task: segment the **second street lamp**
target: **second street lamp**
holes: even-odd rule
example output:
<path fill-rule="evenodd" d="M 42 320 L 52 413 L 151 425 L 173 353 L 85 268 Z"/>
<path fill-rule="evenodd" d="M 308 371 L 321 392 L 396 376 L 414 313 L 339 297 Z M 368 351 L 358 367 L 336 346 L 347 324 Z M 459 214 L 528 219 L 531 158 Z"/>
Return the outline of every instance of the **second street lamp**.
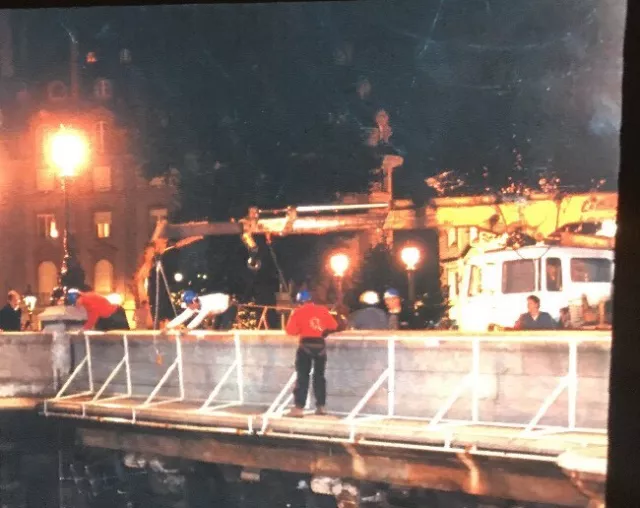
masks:
<path fill-rule="evenodd" d="M 329 264 L 335 280 L 337 295 L 337 304 L 342 306 L 343 300 L 343 278 L 348 269 L 350 264 L 350 260 L 348 255 L 343 253 L 334 253 L 329 260 Z"/>
<path fill-rule="evenodd" d="M 59 290 L 61 289 L 66 293 L 67 288 L 84 286 L 84 272 L 75 257 L 74 249 L 69 240 L 70 220 L 69 185 L 72 178 L 76 175 L 77 171 L 88 163 L 90 151 L 88 141 L 82 132 L 72 129 L 61 127 L 59 131 L 51 136 L 48 141 L 48 145 L 45 150 L 49 163 L 59 172 L 64 198 L 64 215 L 63 248 L 64 254 L 59 277 Z"/>
<path fill-rule="evenodd" d="M 415 299 L 415 271 L 421 259 L 421 253 L 419 248 L 415 246 L 406 246 L 402 248 L 400 255 L 401 259 L 405 265 L 408 281 L 408 298 L 412 306 Z"/>

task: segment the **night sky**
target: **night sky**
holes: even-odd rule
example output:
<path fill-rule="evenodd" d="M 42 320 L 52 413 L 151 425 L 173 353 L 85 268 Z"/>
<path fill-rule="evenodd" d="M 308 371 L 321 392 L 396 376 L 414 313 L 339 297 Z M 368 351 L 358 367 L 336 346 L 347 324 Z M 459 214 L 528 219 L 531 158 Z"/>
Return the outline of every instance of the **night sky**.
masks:
<path fill-rule="evenodd" d="M 509 176 L 534 186 L 540 175 L 558 175 L 564 187 L 589 188 L 600 178 L 615 188 L 618 165 L 618 136 L 624 7 L 623 0 L 537 0 L 531 3 L 508 0 L 406 0 L 317 3 L 127 7 L 25 11 L 20 14 L 29 24 L 30 52 L 24 74 L 29 82 L 45 81 L 65 70 L 69 42 L 60 22 L 78 32 L 83 52 L 97 51 L 100 64 L 82 72 L 122 75 L 122 117 L 138 125 L 140 154 L 150 175 L 175 167 L 182 175 L 183 206 L 179 219 L 242 217 L 250 203 L 263 206 L 334 201 L 339 193 L 368 190 L 371 173 L 384 153 L 400 153 L 406 165 L 396 173 L 397 193 L 421 202 L 430 195 L 423 179 L 449 169 L 461 174 L 469 187 L 501 187 Z M 386 111 L 393 132 L 387 143 L 371 141 L 377 112 Z M 117 62 L 120 49 L 130 49 L 133 61 L 125 70 Z"/>

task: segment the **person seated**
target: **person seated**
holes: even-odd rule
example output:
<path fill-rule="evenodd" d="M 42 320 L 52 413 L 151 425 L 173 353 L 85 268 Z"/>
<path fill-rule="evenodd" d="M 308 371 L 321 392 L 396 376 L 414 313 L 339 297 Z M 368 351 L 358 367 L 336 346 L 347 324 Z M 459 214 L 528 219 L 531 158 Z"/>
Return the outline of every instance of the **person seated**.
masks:
<path fill-rule="evenodd" d="M 540 311 L 540 299 L 534 295 L 530 295 L 527 299 L 527 306 L 528 312 L 521 315 L 514 327 L 515 330 L 548 330 L 557 329 L 558 325 L 548 313 Z"/>
<path fill-rule="evenodd" d="M 192 319 L 186 327 L 190 331 L 198 328 L 208 316 L 221 314 L 228 309 L 230 299 L 228 294 L 216 293 L 205 295 L 197 295 L 193 290 L 186 290 L 181 297 L 186 308 L 182 313 L 167 324 L 167 329 L 174 329 L 183 326 L 187 321 Z"/>
<path fill-rule="evenodd" d="M 81 292 L 76 289 L 70 289 L 67 294 L 67 304 L 84 308 L 87 314 L 87 320 L 82 328 L 85 330 L 93 330 L 106 332 L 116 330 L 131 330 L 123 306 L 113 304 L 105 297 L 94 292 L 89 291 Z"/>

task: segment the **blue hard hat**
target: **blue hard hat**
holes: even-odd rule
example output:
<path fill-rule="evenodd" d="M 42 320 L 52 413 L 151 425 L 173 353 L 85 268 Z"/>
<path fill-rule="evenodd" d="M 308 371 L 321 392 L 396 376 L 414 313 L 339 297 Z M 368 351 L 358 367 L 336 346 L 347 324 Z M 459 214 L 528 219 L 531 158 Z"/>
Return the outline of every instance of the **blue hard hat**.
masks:
<path fill-rule="evenodd" d="M 197 297 L 197 293 L 195 291 L 191 290 L 185 290 L 182 295 L 182 299 L 184 303 L 188 305 L 194 302 L 194 301 Z"/>
<path fill-rule="evenodd" d="M 70 307 L 71 306 L 75 305 L 80 295 L 80 292 L 76 289 L 69 289 L 67 293 L 67 299 L 66 297 L 67 303 Z"/>
<path fill-rule="evenodd" d="M 385 299 L 389 298 L 400 297 L 400 295 L 399 291 L 393 288 L 390 288 L 385 291 L 384 296 Z"/>
<path fill-rule="evenodd" d="M 296 301 L 299 303 L 304 303 L 308 302 L 312 300 L 312 297 L 310 292 L 306 290 L 301 290 L 296 296 Z"/>

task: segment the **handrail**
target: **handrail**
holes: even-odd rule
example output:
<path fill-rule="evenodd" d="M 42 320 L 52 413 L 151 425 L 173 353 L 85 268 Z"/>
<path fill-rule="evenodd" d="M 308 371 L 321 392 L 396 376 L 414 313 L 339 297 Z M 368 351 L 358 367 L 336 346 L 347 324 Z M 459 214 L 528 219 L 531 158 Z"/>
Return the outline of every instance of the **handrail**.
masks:
<path fill-rule="evenodd" d="M 327 339 L 329 346 L 334 342 L 387 341 L 386 365 L 382 364 L 380 373 L 348 412 L 334 414 L 342 418 L 336 422 L 336 428 L 343 428 L 351 440 L 355 442 L 359 429 L 382 428 L 385 420 L 397 420 L 415 423 L 413 430 L 445 433 L 464 426 L 490 426 L 520 429 L 519 439 L 527 439 L 559 432 L 580 432 L 603 433 L 606 429 L 586 429 L 578 427 L 579 346 L 587 344 L 608 344 L 603 333 L 589 337 L 582 334 L 554 334 L 552 343 L 549 334 L 520 334 L 512 338 L 516 343 L 541 346 L 541 342 L 566 346 L 567 370 L 559 376 L 556 385 L 525 418 L 515 423 L 483 419 L 479 388 L 481 384 L 481 364 L 486 345 L 493 351 L 500 350 L 499 342 L 507 343 L 506 334 L 495 334 L 464 336 L 449 334 L 435 338 L 407 336 L 401 332 L 383 336 L 380 332 L 333 334 Z M 73 336 L 84 341 L 86 354 L 57 395 L 45 403 L 45 412 L 50 413 L 51 404 L 63 402 L 73 404 L 82 397 L 89 397 L 87 401 L 79 402 L 84 417 L 88 406 L 98 406 L 107 402 L 112 404 L 119 399 L 128 399 L 132 422 L 140 421 L 141 414 L 158 406 L 177 402 L 178 411 L 203 417 L 215 417 L 221 410 L 253 404 L 245 395 L 246 383 L 245 350 L 258 340 L 279 336 L 294 345 L 295 338 L 284 338 L 281 333 L 259 332 L 259 339 L 254 332 L 237 330 L 230 332 L 209 333 L 157 332 L 110 334 L 91 332 Z M 428 417 L 406 416 L 399 411 L 396 402 L 404 387 L 397 383 L 399 346 L 409 345 L 410 349 L 421 345 L 427 348 L 441 348 L 448 343 L 469 345 L 469 371 L 461 374 L 462 379 L 447 392 L 438 392 L 436 398 L 443 399 L 439 406 L 433 406 L 434 413 Z M 189 368 L 182 353 L 186 340 L 223 341 L 232 346 L 233 361 L 220 374 L 205 401 L 190 400 L 185 392 L 184 371 Z M 136 401 L 136 388 L 132 380 L 129 350 L 132 339 L 153 339 L 166 338 L 168 344 L 175 345 L 175 358 L 146 396 L 137 395 L 140 401 Z M 291 392 L 296 381 L 296 375 L 294 371 L 271 402 L 245 416 L 248 433 L 269 434 L 275 422 L 291 402 Z M 118 337 L 124 354 L 96 391 L 94 384 L 91 344 L 93 340 L 107 340 L 112 335 Z M 540 424 L 543 418 L 564 392 L 567 393 L 566 422 L 554 425 Z M 468 417 L 447 418 L 450 409 L 465 393 L 469 393 Z M 386 408 L 380 409 L 384 404 L 377 403 L 378 413 L 363 413 L 370 399 L 386 385 Z M 126 375 L 126 393 L 107 394 L 106 390 L 124 367 Z M 161 389 L 175 372 L 178 379 L 178 396 L 168 397 L 160 396 Z M 220 400 L 219 395 L 226 384 L 235 384 L 238 396 L 232 400 Z M 75 393 L 69 393 L 82 370 L 86 370 L 88 389 L 78 388 Z M 318 421 L 311 419 L 304 421 L 310 428 L 318 425 Z M 184 411 L 180 409 L 180 403 L 185 403 Z"/>

